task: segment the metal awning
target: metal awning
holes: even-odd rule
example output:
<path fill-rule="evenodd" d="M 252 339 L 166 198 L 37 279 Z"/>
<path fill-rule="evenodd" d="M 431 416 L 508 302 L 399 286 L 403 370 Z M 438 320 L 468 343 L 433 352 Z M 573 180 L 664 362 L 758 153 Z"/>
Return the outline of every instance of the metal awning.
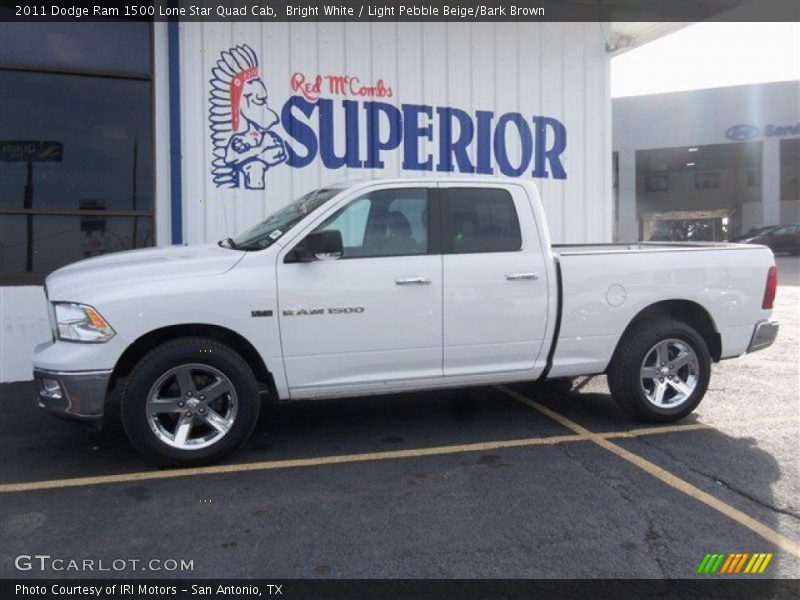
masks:
<path fill-rule="evenodd" d="M 611 22 L 602 24 L 606 42 L 606 48 L 608 52 L 616 55 L 655 40 L 687 26 L 693 23 L 685 22 Z"/>
<path fill-rule="evenodd" d="M 794 3 L 781 0 L 694 0 L 690 2 L 665 2 L 661 0 L 641 0 L 630 2 L 623 0 L 594 0 L 595 6 L 608 7 L 607 18 L 632 19 L 628 21 L 609 21 L 602 23 L 607 51 L 613 54 L 618 54 L 660 38 L 696 22 L 731 19 L 741 21 L 760 20 L 753 15 L 764 15 L 767 7 L 775 14 L 797 15 L 799 11 Z M 659 16 L 668 20 L 661 22 L 640 22 L 633 19 L 645 15 Z M 690 21 L 680 21 L 676 19 L 690 19 Z"/>

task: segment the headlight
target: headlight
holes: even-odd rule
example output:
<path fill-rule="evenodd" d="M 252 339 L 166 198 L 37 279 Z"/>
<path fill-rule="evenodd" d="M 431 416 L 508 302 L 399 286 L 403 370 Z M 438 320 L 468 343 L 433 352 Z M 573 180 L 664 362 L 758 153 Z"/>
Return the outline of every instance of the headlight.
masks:
<path fill-rule="evenodd" d="M 58 337 L 63 340 L 78 342 L 105 342 L 116 334 L 114 330 L 96 310 L 90 306 L 74 303 L 54 303 L 55 315 L 57 326 Z"/>

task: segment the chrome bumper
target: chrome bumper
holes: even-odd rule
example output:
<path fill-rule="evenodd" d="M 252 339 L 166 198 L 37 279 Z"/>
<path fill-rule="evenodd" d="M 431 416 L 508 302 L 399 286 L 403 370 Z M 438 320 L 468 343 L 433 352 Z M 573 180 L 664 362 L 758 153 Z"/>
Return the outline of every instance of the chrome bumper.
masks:
<path fill-rule="evenodd" d="M 112 370 L 97 371 L 63 372 L 34 369 L 34 379 L 39 384 L 38 403 L 39 407 L 65 417 L 89 422 L 99 427 L 102 422 L 107 391 Z"/>
<path fill-rule="evenodd" d="M 755 327 L 753 335 L 747 351 L 749 353 L 764 349 L 772 345 L 777 336 L 780 324 L 776 321 L 760 321 Z"/>

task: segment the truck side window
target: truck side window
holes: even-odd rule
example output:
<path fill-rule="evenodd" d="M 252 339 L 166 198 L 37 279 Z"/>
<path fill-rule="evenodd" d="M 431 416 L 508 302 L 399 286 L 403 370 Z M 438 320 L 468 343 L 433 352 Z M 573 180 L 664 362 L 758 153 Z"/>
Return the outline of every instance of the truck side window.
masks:
<path fill-rule="evenodd" d="M 371 204 L 368 198 L 363 197 L 356 200 L 337 213 L 322 226 L 318 230 L 339 230 L 341 233 L 345 251 L 349 248 L 355 248 L 363 246 L 367 222 Z"/>
<path fill-rule="evenodd" d="M 344 247 L 343 258 L 360 258 L 390 256 L 420 255 L 428 253 L 428 193 L 426 189 L 409 188 L 381 190 L 369 193 L 351 202 L 326 220 L 317 230 L 337 230 L 341 231 Z"/>
<path fill-rule="evenodd" d="M 511 194 L 507 190 L 486 188 L 448 188 L 446 196 L 444 219 L 444 254 L 463 253 L 509 252 L 520 250 L 522 245 L 520 226 Z"/>

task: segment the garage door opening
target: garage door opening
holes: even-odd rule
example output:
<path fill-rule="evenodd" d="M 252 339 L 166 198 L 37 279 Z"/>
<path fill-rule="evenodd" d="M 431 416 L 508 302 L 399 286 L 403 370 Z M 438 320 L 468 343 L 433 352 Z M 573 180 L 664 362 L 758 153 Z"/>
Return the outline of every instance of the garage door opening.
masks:
<path fill-rule="evenodd" d="M 636 194 L 640 241 L 722 241 L 761 224 L 762 206 L 762 141 L 641 150 L 636 152 Z"/>

